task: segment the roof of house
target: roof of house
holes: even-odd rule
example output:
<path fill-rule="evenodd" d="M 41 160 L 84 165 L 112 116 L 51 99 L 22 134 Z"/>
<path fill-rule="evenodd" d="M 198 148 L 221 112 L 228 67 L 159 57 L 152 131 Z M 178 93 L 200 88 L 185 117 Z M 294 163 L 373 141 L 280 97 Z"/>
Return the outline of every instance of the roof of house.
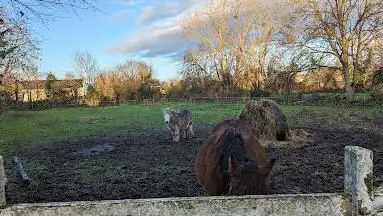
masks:
<path fill-rule="evenodd" d="M 59 86 L 62 88 L 81 88 L 83 85 L 83 80 L 81 79 L 73 79 L 69 80 L 54 80 L 53 85 L 58 86 Z M 34 80 L 30 81 L 20 81 L 17 83 L 21 84 L 21 88 L 26 89 L 43 89 L 47 86 L 46 85 L 47 80 Z"/>

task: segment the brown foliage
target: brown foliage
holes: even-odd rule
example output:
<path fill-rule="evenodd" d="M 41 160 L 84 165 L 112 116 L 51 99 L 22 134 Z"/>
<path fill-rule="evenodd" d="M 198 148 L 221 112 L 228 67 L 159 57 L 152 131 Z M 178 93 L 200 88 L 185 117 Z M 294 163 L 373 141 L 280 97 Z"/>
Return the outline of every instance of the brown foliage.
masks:
<path fill-rule="evenodd" d="M 128 100 L 136 99 L 140 96 L 138 91 L 140 87 L 144 87 L 150 88 L 152 84 L 148 82 L 153 81 L 153 71 L 152 66 L 144 62 L 138 61 L 127 61 L 127 63 L 121 64 L 110 70 L 102 73 L 96 77 L 95 84 L 97 91 L 103 98 L 110 99 L 130 99 Z M 147 83 L 149 85 L 142 86 Z M 147 88 L 140 88 L 145 89 Z"/>
<path fill-rule="evenodd" d="M 333 69 L 329 68 L 319 68 L 314 70 L 304 73 L 306 74 L 300 74 L 298 82 L 300 85 L 298 89 L 296 90 L 305 92 L 328 91 L 332 91 L 342 89 L 344 86 L 342 75 L 340 70 Z"/>

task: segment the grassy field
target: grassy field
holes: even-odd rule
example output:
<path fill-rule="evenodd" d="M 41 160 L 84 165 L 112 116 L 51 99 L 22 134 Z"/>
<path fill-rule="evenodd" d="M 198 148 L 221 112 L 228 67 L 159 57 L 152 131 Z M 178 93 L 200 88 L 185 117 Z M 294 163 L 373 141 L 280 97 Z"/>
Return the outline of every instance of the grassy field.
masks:
<path fill-rule="evenodd" d="M 222 120 L 225 116 L 235 116 L 239 114 L 244 104 L 224 104 L 203 103 L 199 104 L 139 105 L 127 105 L 91 108 L 68 108 L 34 111 L 9 111 L 0 124 L 1 132 L 0 146 L 1 148 L 0 152 L 4 154 L 4 150 L 15 144 L 20 143 L 24 145 L 35 145 L 48 144 L 52 141 L 72 139 L 94 135 L 101 131 L 112 134 L 119 133 L 129 127 L 139 127 L 148 128 L 163 127 L 162 116 L 162 109 L 166 107 L 188 107 L 193 113 L 194 122 L 197 124 L 214 124 L 218 121 Z M 299 127 L 311 124 L 312 118 L 306 118 L 312 116 L 322 116 L 324 120 L 323 124 L 336 124 L 339 119 L 342 119 L 342 125 L 363 119 L 370 120 L 377 118 L 381 115 L 381 109 L 377 107 L 362 108 L 358 107 L 345 107 L 341 108 L 337 107 L 315 106 L 283 106 L 282 108 L 288 117 L 290 125 L 294 127 Z"/>
<path fill-rule="evenodd" d="M 136 105 L 128 105 L 88 108 L 69 108 L 34 111 L 9 111 L 1 122 L 0 154 L 5 157 L 7 173 L 10 179 L 7 195 L 10 202 L 33 202 L 110 199 L 181 196 L 194 196 L 201 195 L 201 191 L 194 181 L 192 162 L 202 142 L 208 135 L 214 124 L 228 116 L 235 116 L 240 113 L 243 104 L 229 104 L 202 103 L 198 104 Z M 343 188 L 341 180 L 326 186 L 326 181 L 342 173 L 340 167 L 332 169 L 327 163 L 341 163 L 344 145 L 355 144 L 371 148 L 380 156 L 383 148 L 381 133 L 383 114 L 379 107 L 342 107 L 320 106 L 281 106 L 286 115 L 290 126 L 293 130 L 303 129 L 313 136 L 302 143 L 293 143 L 287 148 L 280 148 L 281 164 L 276 173 L 274 192 L 279 193 L 308 192 L 327 192 Z M 166 107 L 187 107 L 192 111 L 197 134 L 195 138 L 183 141 L 179 144 L 174 144 L 162 121 L 162 114 L 161 110 Z M 11 160 L 12 155 L 17 155 L 24 159 L 26 169 L 37 184 L 21 190 Z M 73 156 L 73 153 L 81 149 L 91 148 L 105 143 L 115 146 L 119 150 L 91 157 Z M 324 184 L 323 188 L 316 188 L 307 183 L 307 179 L 319 179 L 311 172 L 322 173 L 322 167 L 328 167 L 318 185 Z M 313 152 L 324 152 L 319 155 L 312 155 L 310 148 L 320 148 Z M 298 173 L 299 179 L 290 178 Z M 307 146 L 301 149 L 296 146 Z"/>
<path fill-rule="evenodd" d="M 175 105 L 127 105 L 91 108 L 68 108 L 47 110 L 35 111 L 9 111 L 0 124 L 1 130 L 1 138 L 0 142 L 1 150 L 6 149 L 11 144 L 22 143 L 28 145 L 32 145 L 49 144 L 50 141 L 54 141 L 66 139 L 76 139 L 82 137 L 91 136 L 96 134 L 100 131 L 107 133 L 118 133 L 130 127 L 141 127 L 145 128 L 158 127 L 163 127 L 162 113 L 162 109 L 169 106 L 174 107 L 187 107 L 192 110 L 196 123 L 214 123 L 222 118 L 226 115 L 236 115 L 240 110 L 242 105 L 190 104 L 179 104 Z"/>

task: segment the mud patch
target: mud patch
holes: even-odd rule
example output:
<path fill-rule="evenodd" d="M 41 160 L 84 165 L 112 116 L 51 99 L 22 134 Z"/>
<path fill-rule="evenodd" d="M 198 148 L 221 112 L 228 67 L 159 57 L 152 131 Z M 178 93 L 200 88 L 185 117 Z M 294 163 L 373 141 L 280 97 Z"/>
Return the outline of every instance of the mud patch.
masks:
<path fill-rule="evenodd" d="M 26 161 L 25 166 L 27 172 L 36 184 L 22 190 L 17 182 L 17 174 L 13 170 L 12 161 L 6 162 L 7 176 L 10 180 L 6 190 L 7 203 L 18 203 L 90 200 L 108 200 L 167 197 L 186 197 L 205 196 L 204 192 L 197 183 L 193 165 L 197 154 L 204 140 L 209 136 L 214 125 L 197 125 L 195 132 L 195 138 L 183 139 L 177 143 L 173 142 L 165 127 L 157 128 L 126 128 L 116 135 L 100 134 L 80 140 L 56 142 L 43 149 L 36 148 L 26 149 L 18 154 Z M 300 139 L 289 141 L 284 144 L 276 145 L 276 152 L 279 156 L 271 175 L 271 192 L 275 194 L 298 193 L 316 193 L 343 192 L 343 186 L 344 146 L 349 145 L 358 145 L 372 150 L 374 154 L 374 181 L 378 184 L 383 184 L 383 134 L 371 129 L 355 128 L 351 129 L 318 127 L 314 126 L 305 128 L 292 128 Z M 69 152 L 83 152 L 93 156 L 87 157 L 71 156 Z M 93 155 L 92 149 L 101 154 Z M 111 146 L 116 148 L 110 152 Z"/>
<path fill-rule="evenodd" d="M 383 129 L 383 118 L 378 118 L 380 119 L 377 119 L 374 121 L 375 125 L 381 129 Z"/>
<path fill-rule="evenodd" d="M 112 151 L 115 150 L 116 147 L 112 145 L 108 144 L 102 144 L 104 145 L 99 145 L 89 148 L 80 150 L 79 152 L 75 152 L 74 154 L 79 156 L 83 156 L 86 157 L 98 155 L 103 153 L 107 153 Z"/>

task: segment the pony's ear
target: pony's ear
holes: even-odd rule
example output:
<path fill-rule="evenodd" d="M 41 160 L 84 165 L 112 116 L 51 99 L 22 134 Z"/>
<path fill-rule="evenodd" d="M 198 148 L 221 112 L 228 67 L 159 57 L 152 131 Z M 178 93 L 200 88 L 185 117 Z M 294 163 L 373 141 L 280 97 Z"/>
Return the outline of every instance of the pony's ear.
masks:
<path fill-rule="evenodd" d="M 231 178 L 236 177 L 240 177 L 241 173 L 241 167 L 240 163 L 237 160 L 233 159 L 230 155 L 229 160 L 228 169 L 228 173 Z"/>

